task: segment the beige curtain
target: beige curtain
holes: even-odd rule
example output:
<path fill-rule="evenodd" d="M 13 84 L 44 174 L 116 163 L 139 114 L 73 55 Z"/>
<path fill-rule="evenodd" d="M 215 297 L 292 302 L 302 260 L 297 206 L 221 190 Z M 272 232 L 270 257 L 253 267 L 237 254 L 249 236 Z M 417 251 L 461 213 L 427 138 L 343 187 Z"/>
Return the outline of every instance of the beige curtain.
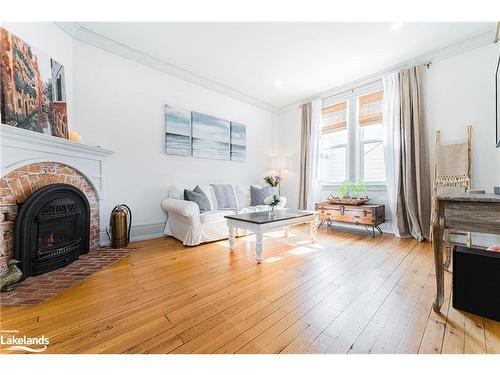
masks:
<path fill-rule="evenodd" d="M 312 103 L 306 103 L 301 106 L 301 145 L 300 164 L 299 209 L 303 210 L 307 209 L 308 193 L 307 189 L 308 185 L 308 169 L 307 167 L 309 163 L 308 157 L 309 153 L 309 148 L 311 143 L 312 129 Z"/>
<path fill-rule="evenodd" d="M 431 199 L 428 148 L 425 118 L 424 79 L 425 65 L 399 71 L 398 76 L 399 80 L 401 148 L 401 157 L 400 180 L 398 190 L 396 206 L 396 216 L 399 233 L 403 236 L 410 235 L 419 241 L 429 240 L 430 233 Z"/>

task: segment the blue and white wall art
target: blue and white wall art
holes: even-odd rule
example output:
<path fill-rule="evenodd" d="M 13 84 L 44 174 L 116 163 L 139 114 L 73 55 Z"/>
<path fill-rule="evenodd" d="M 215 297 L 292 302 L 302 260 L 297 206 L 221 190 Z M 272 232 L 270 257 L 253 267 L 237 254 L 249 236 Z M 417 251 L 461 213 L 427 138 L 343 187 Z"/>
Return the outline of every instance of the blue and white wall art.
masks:
<path fill-rule="evenodd" d="M 229 121 L 196 112 L 191 112 L 192 126 L 192 154 L 194 157 L 218 159 L 221 160 L 230 160 L 230 123 Z"/>
<path fill-rule="evenodd" d="M 246 125 L 242 124 L 231 122 L 231 160 L 235 161 L 244 162 L 246 159 Z"/>
<path fill-rule="evenodd" d="M 192 156 L 192 138 L 191 134 L 192 130 L 191 123 L 191 115 L 190 111 L 182 110 L 167 106 L 165 106 L 165 129 L 166 143 L 165 153 L 173 155 L 188 156 Z"/>
<path fill-rule="evenodd" d="M 166 105 L 165 108 L 165 152 L 170 155 L 189 156 L 222 160 L 229 160 L 241 162 L 246 161 L 246 126 L 240 123 L 232 122 L 208 115 L 193 111 L 189 111 Z"/>

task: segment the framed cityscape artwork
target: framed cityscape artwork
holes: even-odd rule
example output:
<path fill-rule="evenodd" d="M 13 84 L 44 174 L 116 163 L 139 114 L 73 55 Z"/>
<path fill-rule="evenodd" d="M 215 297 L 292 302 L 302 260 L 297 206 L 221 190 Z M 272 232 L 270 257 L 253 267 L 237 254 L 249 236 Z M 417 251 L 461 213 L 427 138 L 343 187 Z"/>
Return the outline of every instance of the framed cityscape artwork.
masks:
<path fill-rule="evenodd" d="M 68 139 L 67 108 L 65 86 L 65 75 L 64 66 L 31 45 L 0 27 L 0 65 L 1 85 L 0 89 L 1 95 L 0 116 L 2 124 L 47 134 Z"/>

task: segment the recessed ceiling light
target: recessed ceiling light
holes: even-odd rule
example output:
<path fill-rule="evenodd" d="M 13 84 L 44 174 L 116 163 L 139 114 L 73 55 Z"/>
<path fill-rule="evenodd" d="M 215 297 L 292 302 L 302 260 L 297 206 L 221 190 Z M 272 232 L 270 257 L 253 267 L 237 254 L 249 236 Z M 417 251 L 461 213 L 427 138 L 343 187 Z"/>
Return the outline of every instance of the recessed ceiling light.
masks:
<path fill-rule="evenodd" d="M 403 22 L 396 22 L 391 25 L 391 29 L 395 31 L 396 30 L 398 30 L 402 28 L 404 24 Z"/>
<path fill-rule="evenodd" d="M 282 86 L 283 84 L 284 83 L 280 80 L 275 80 L 274 82 L 274 86 L 277 87 L 277 88 Z"/>

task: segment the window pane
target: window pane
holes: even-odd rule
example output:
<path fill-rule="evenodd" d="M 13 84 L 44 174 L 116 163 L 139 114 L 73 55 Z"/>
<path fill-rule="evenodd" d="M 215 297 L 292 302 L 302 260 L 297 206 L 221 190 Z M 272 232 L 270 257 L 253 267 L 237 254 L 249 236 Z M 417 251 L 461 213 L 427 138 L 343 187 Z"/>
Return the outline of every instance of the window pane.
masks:
<path fill-rule="evenodd" d="M 330 183 L 339 183 L 343 182 L 346 178 L 347 161 L 346 156 L 347 146 L 343 146 L 341 147 L 334 148 L 327 150 L 323 150 L 320 155 L 319 170 L 319 175 L 321 182 Z"/>
<path fill-rule="evenodd" d="M 320 146 L 322 149 L 337 145 L 346 144 L 347 144 L 347 129 L 342 129 L 344 130 L 341 130 L 329 133 L 325 133 L 321 135 L 321 144 Z"/>
<path fill-rule="evenodd" d="M 339 123 L 346 122 L 346 111 L 345 109 L 340 111 L 335 111 L 324 113 L 322 115 L 322 126 L 327 126 L 330 124 L 335 124 Z"/>
<path fill-rule="evenodd" d="M 376 140 L 382 140 L 383 138 L 383 125 L 381 124 L 378 124 L 374 125 L 370 125 L 361 127 L 361 136 L 363 141 Z"/>
<path fill-rule="evenodd" d="M 359 123 L 361 126 L 365 126 L 375 124 L 382 122 L 383 91 L 373 93 L 359 97 L 358 104 L 358 111 Z"/>
<path fill-rule="evenodd" d="M 383 142 L 374 142 L 372 143 L 363 144 L 363 178 L 365 182 L 381 182 L 385 181 L 385 166 L 384 161 Z"/>

